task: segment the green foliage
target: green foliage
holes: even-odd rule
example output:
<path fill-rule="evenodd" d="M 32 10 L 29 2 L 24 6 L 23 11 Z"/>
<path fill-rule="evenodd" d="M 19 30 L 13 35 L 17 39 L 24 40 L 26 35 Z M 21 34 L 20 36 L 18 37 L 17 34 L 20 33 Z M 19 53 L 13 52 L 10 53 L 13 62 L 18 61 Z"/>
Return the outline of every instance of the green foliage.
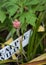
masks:
<path fill-rule="evenodd" d="M 25 12 L 27 12 L 28 13 L 27 16 L 30 14 L 29 19 L 32 15 L 31 21 L 36 19 L 35 18 L 34 19 L 32 19 L 33 17 L 36 17 L 31 14 L 33 14 L 35 15 L 34 13 L 33 10 L 35 10 L 35 13 L 36 11 L 43 11 L 46 10 L 46 0 L 43 1 L 43 0 L 40 0 L 40 1 L 39 0 L 32 0 L 30 1 L 30 0 L 25 0 L 23 1 L 23 0 L 2 0 L 2 1 L 0 1 L 0 12 L 1 12 L 1 15 L 0 15 L 1 17 L 0 17 L 1 22 L 4 22 L 5 19 L 6 19 L 6 16 L 5 16 L 8 11 L 9 16 L 11 17 L 12 15 L 14 19 L 14 16 L 17 18 L 17 17 L 20 16 L 20 15 L 18 15 L 20 12 L 21 16 L 24 14 L 26 16 Z M 32 13 L 29 13 L 29 11 L 32 11 Z M 25 8 L 25 11 L 24 11 L 24 8 Z M 18 15 L 17 17 L 15 16 Z M 26 11 L 28 9 L 28 11 Z M 2 16 L 2 14 L 4 15 Z M 28 21 L 29 22 L 30 20 Z M 31 8 L 29 9 L 29 8 Z M 34 6 L 35 6 L 35 7 Z M 35 21 L 34 21 L 35 22 Z M 23 23 L 23 22 L 22 22 Z M 31 24 L 32 24 L 32 23 Z"/>
<path fill-rule="evenodd" d="M 46 10 L 46 0 L 39 0 L 41 1 L 37 0 L 23 0 L 25 1 L 21 0 L 0 0 L 0 19 L 1 23 L 5 23 L 5 19 L 7 18 L 6 14 L 8 14 L 10 18 L 10 20 L 12 19 L 13 21 L 15 18 L 20 20 L 20 21 L 22 25 L 25 21 L 26 18 L 26 23 L 29 24 L 30 24 L 34 27 L 35 26 L 35 22 L 37 18 L 35 12 L 37 11 L 41 11 L 41 12 Z M 13 18 L 11 18 L 11 17 L 12 17 Z M 9 22 L 10 22 L 11 21 L 9 21 Z M 12 21 L 11 22 L 12 24 Z M 9 23 L 8 22 L 8 24 L 9 24 Z"/>
<path fill-rule="evenodd" d="M 5 20 L 6 16 L 4 12 L 0 10 L 0 20 L 2 24 L 4 20 Z"/>
<path fill-rule="evenodd" d="M 29 43 L 28 48 L 27 54 L 28 58 L 28 60 L 33 59 L 36 55 L 36 53 L 39 48 L 40 45 L 40 50 L 38 51 L 42 50 L 43 51 L 44 50 L 43 47 L 42 41 L 46 35 L 46 32 L 42 32 L 44 33 L 40 32 L 42 33 L 38 32 L 38 29 L 40 25 L 43 20 L 44 16 L 44 13 L 40 13 L 40 14 L 37 20 L 36 25 L 33 31 L 32 35 L 30 35 Z M 43 53 L 43 52 L 42 51 L 42 53 Z"/>

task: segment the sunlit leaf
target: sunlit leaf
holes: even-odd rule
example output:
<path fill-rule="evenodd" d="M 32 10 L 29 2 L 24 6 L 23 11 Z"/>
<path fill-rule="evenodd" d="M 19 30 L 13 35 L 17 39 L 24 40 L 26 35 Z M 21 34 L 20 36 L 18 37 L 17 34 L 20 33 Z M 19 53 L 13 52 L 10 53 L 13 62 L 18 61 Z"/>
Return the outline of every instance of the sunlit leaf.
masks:
<path fill-rule="evenodd" d="M 13 5 L 14 6 L 10 6 L 8 9 L 8 13 L 9 11 L 10 16 L 13 16 L 16 12 L 18 8 L 18 6 L 17 5 Z"/>
<path fill-rule="evenodd" d="M 4 12 L 0 10 L 0 19 L 1 23 L 3 23 L 6 17 Z"/>

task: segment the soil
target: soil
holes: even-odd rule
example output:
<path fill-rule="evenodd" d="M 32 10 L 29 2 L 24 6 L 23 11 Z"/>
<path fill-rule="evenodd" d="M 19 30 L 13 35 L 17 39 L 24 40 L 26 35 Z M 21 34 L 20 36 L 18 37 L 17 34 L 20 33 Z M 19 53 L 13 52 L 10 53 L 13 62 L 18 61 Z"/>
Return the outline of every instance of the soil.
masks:
<path fill-rule="evenodd" d="M 41 64 L 46 65 L 46 59 L 43 60 L 39 61 L 35 61 L 30 63 L 23 64 L 26 65 L 43 65 Z"/>
<path fill-rule="evenodd" d="M 0 35 L 1 39 L 0 37 L 0 43 L 5 42 L 5 39 L 8 34 L 8 32 L 9 31 L 5 30 L 1 32 L 0 31 Z"/>

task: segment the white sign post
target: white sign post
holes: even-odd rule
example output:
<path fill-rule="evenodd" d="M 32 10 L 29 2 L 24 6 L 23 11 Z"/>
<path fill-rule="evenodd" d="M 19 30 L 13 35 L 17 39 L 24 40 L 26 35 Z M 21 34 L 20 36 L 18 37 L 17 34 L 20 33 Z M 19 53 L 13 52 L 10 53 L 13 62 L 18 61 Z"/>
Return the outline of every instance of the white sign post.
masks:
<path fill-rule="evenodd" d="M 19 39 L 23 36 L 21 36 L 15 40 L 14 41 L 10 43 L 11 44 L 7 46 L 0 50 L 0 60 L 4 60 L 8 59 L 13 55 L 11 54 L 15 54 L 20 47 L 20 40 Z M 27 31 L 24 35 L 22 43 L 22 46 L 25 47 L 28 43 L 31 30 Z"/>

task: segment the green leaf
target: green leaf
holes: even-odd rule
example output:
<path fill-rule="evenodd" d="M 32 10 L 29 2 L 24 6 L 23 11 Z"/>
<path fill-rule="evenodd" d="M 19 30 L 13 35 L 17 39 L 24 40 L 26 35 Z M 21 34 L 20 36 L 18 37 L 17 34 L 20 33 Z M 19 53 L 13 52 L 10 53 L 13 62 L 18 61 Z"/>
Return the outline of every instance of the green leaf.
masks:
<path fill-rule="evenodd" d="M 35 10 L 38 11 L 42 11 L 46 10 L 46 5 L 39 5 L 37 6 L 36 6 Z"/>
<path fill-rule="evenodd" d="M 35 26 L 36 17 L 31 16 L 30 20 L 27 22 L 33 26 Z"/>
<path fill-rule="evenodd" d="M 25 33 L 26 29 L 27 29 L 27 25 L 26 21 L 22 24 L 21 28 L 21 32 L 24 33 Z"/>
<path fill-rule="evenodd" d="M 13 18 L 14 19 L 16 19 L 21 16 L 21 13 L 16 14 Z"/>
<path fill-rule="evenodd" d="M 26 21 L 24 21 L 25 19 L 25 13 L 23 13 L 20 17 L 19 19 L 22 24 Z"/>
<path fill-rule="evenodd" d="M 40 4 L 42 4 L 40 5 L 46 4 L 46 0 L 41 0 Z"/>
<path fill-rule="evenodd" d="M 1 23 L 3 23 L 6 17 L 5 13 L 4 12 L 0 10 L 0 19 Z"/>
<path fill-rule="evenodd" d="M 16 0 L 9 0 L 10 2 L 15 3 L 18 1 Z"/>
<path fill-rule="evenodd" d="M 14 4 L 15 5 L 13 5 L 8 8 L 8 13 L 9 11 L 10 16 L 13 16 L 16 12 L 18 8 L 18 6 Z"/>
<path fill-rule="evenodd" d="M 35 26 L 36 17 L 35 14 L 31 13 L 33 12 L 31 10 L 30 12 L 24 13 L 21 15 L 19 19 L 22 24 L 25 22 L 25 18 L 26 20 L 27 23 L 33 25 L 31 26 Z"/>
<path fill-rule="evenodd" d="M 12 28 L 10 32 L 11 32 L 11 33 L 12 38 L 16 30 L 15 28 Z"/>
<path fill-rule="evenodd" d="M 30 25 L 35 26 L 36 19 L 37 19 L 35 15 L 36 14 L 31 13 L 33 12 L 28 12 L 26 16 L 26 21 L 27 19 L 28 24 L 32 24 Z"/>
<path fill-rule="evenodd" d="M 28 3 L 31 5 L 36 5 L 41 1 L 37 0 L 32 0 Z"/>

